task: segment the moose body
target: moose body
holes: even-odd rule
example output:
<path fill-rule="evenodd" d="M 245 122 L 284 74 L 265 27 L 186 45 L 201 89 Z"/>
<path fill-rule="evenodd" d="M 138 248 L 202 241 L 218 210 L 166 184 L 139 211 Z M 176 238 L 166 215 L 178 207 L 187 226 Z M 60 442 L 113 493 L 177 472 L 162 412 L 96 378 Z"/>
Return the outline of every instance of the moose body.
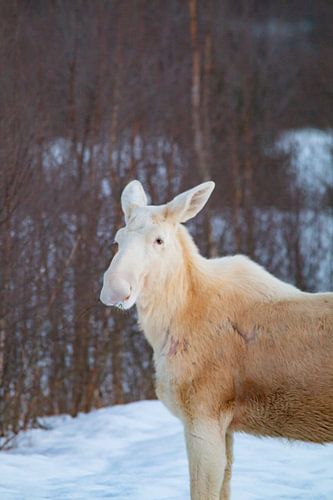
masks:
<path fill-rule="evenodd" d="M 212 182 L 204 183 L 178 196 L 167 204 L 159 207 L 147 206 L 146 196 L 140 183 L 133 181 L 123 191 L 122 204 L 127 226 L 116 233 L 119 249 L 104 277 L 101 299 L 105 304 L 129 308 L 136 302 L 141 327 L 153 348 L 156 373 L 156 391 L 159 398 L 184 424 L 191 480 L 191 499 L 196 500 L 220 500 L 229 498 L 232 457 L 232 435 L 235 430 L 262 436 L 273 436 L 321 443 L 333 442 L 333 293 L 305 293 L 278 279 L 243 255 L 208 260 L 201 256 L 186 229 L 181 223 L 194 216 L 204 206 L 214 186 Z"/>

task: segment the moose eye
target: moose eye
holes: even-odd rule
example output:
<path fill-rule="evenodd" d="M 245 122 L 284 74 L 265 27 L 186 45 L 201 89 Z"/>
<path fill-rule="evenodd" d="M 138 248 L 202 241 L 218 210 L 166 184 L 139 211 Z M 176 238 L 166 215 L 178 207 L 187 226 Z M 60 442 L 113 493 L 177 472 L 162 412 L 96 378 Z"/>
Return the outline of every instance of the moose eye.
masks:
<path fill-rule="evenodd" d="M 158 245 L 162 245 L 164 243 L 162 239 L 162 238 L 159 237 L 155 239 L 155 243 Z"/>
<path fill-rule="evenodd" d="M 118 249 L 118 242 L 114 240 L 112 243 L 112 249 L 114 253 L 117 253 Z"/>

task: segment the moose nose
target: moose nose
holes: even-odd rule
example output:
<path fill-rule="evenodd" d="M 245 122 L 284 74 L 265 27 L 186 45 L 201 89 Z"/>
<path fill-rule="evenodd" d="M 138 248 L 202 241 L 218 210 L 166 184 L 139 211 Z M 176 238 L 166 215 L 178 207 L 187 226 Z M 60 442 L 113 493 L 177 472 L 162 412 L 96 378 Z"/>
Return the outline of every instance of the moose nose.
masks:
<path fill-rule="evenodd" d="M 131 286 L 126 280 L 122 279 L 116 279 L 118 280 L 113 280 L 110 283 L 109 280 L 105 280 L 101 293 L 100 298 L 102 302 L 106 305 L 115 305 L 123 302 L 129 299 L 131 292 Z"/>

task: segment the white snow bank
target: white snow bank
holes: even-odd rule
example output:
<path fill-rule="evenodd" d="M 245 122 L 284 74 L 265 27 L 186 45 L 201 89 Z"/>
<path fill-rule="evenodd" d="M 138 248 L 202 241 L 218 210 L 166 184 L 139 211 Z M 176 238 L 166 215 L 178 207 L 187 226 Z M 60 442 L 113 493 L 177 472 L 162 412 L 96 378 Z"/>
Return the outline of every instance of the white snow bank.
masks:
<path fill-rule="evenodd" d="M 303 128 L 305 129 L 290 130 L 283 133 L 276 145 L 278 149 L 292 154 L 292 163 L 297 173 L 299 185 L 307 189 L 321 193 L 328 187 L 333 186 L 333 130 L 325 130 L 310 128 Z"/>
<path fill-rule="evenodd" d="M 0 500 L 35 500 L 42 499 L 83 500 L 105 498 L 125 500 L 189 500 L 187 463 L 181 424 L 157 401 L 145 401 L 95 411 L 87 415 L 82 413 L 76 420 L 67 416 L 44 419 L 50 430 L 32 430 L 21 434 L 18 439 L 18 446 L 15 450 L 0 453 Z M 309 500 L 328 500 L 333 498 L 333 445 L 326 446 L 297 444 L 291 445 L 276 440 L 258 439 L 243 435 L 237 435 L 235 441 L 235 464 L 232 483 L 232 500 L 296 499 Z"/>

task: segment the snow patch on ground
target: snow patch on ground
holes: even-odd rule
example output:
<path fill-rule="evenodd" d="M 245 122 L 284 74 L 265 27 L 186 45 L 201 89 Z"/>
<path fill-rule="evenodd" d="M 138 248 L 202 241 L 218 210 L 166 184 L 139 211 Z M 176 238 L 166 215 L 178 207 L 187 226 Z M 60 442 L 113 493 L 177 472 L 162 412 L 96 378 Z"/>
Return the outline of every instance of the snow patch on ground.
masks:
<path fill-rule="evenodd" d="M 169 414 L 159 401 L 145 401 L 93 411 L 89 414 L 81 414 L 75 419 L 65 416 L 47 418 L 44 422 L 51 430 L 34 429 L 18 436 L 17 448 L 0 454 L 0 500 L 38 500 L 42 499 L 83 500 L 104 498 L 124 500 L 185 500 L 189 498 L 187 462 L 182 427 L 179 421 Z M 244 435 L 237 435 L 235 439 L 235 463 L 232 482 L 232 500 L 259 500 L 276 499 L 329 500 L 333 498 L 333 445 L 324 446 L 299 444 L 291 445 L 274 439 L 259 439 Z"/>

